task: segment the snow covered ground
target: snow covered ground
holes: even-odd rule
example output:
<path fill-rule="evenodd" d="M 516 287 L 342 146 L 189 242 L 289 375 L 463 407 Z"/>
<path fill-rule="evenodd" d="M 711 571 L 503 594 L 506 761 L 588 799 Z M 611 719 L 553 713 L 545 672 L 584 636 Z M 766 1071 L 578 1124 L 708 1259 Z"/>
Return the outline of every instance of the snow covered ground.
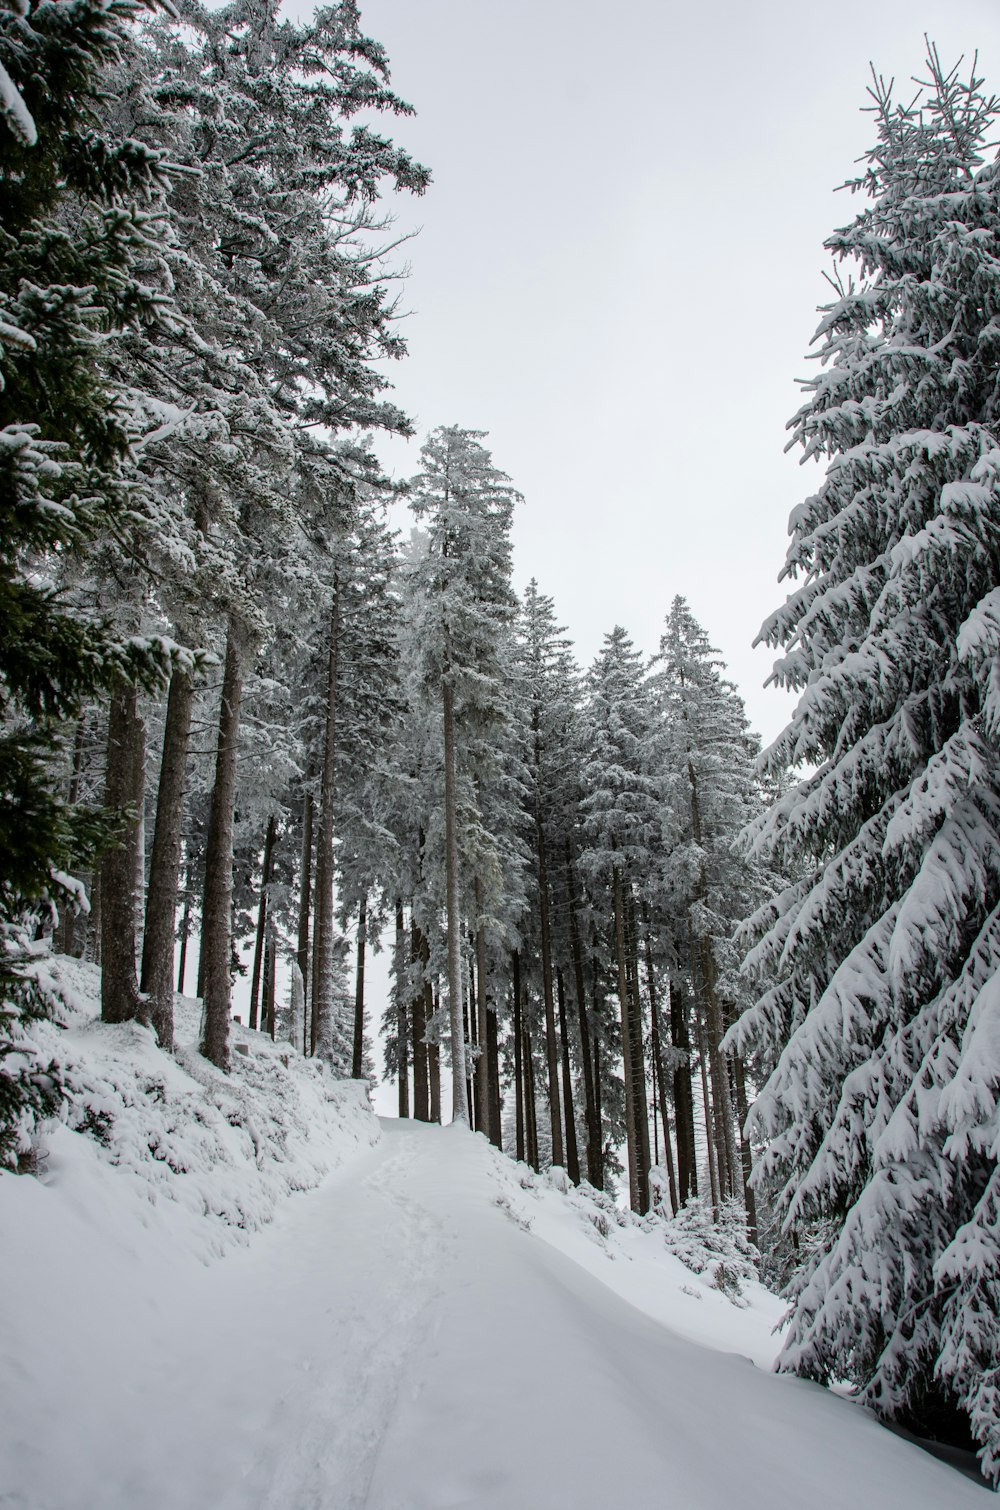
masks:
<path fill-rule="evenodd" d="M 987 1503 L 985 1490 L 884 1430 L 856 1407 L 816 1387 L 767 1373 L 781 1303 L 751 1284 L 738 1306 L 666 1251 L 661 1231 L 645 1229 L 503 1159 L 480 1138 L 462 1131 L 373 1119 L 354 1085 L 341 1086 L 245 1030 L 234 1083 L 225 1082 L 188 1051 L 177 1064 L 161 1055 L 141 1028 L 107 1028 L 78 1016 L 62 1038 L 84 1100 L 99 1105 L 86 1130 L 55 1129 L 40 1179 L 0 1175 L 3 1284 L 0 1288 L 0 1504 L 7 1510 L 563 1510 L 883 1510 L 957 1510 Z M 68 981 L 84 997 L 93 981 Z"/>

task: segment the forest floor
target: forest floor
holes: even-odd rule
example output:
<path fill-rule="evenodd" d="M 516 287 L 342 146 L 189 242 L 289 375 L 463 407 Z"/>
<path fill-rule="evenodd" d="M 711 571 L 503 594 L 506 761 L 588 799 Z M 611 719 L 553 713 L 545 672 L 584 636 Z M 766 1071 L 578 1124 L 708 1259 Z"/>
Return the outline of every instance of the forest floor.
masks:
<path fill-rule="evenodd" d="M 204 1218 L 141 1191 L 91 1138 L 57 1128 L 42 1179 L 0 1176 L 4 1280 L 0 1292 L 0 1504 L 8 1510 L 502 1510 L 878 1510 L 902 1503 L 910 1510 L 986 1509 L 986 1490 L 885 1430 L 852 1403 L 811 1384 L 768 1373 L 780 1303 L 753 1284 L 736 1305 L 668 1253 L 655 1231 L 600 1221 L 596 1208 L 505 1159 L 468 1131 L 386 1120 L 359 1137 L 356 1107 L 341 1117 L 350 1152 L 316 1187 L 279 1202 L 273 1221 L 217 1255 L 199 1253 L 164 1234 Z M 147 1069 L 156 1046 L 132 1037 L 130 1050 Z"/>

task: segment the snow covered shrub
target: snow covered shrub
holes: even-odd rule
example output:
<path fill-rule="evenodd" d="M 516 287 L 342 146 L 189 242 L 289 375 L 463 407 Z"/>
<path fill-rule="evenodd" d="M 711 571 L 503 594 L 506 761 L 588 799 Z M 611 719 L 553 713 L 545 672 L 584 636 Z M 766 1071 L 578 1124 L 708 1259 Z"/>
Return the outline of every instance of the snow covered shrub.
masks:
<path fill-rule="evenodd" d="M 58 1066 L 31 1029 L 54 1013 L 57 1005 L 32 966 L 44 946 L 31 946 L 20 929 L 0 925 L 0 944 L 4 956 L 0 974 L 0 1155 L 0 1168 L 30 1171 L 32 1160 L 32 1136 L 37 1122 L 59 1110 L 62 1088 Z"/>
<path fill-rule="evenodd" d="M 714 1219 L 711 1204 L 706 1200 L 696 1197 L 689 1200 L 674 1217 L 667 1220 L 664 1227 L 664 1240 L 669 1251 L 696 1274 L 710 1273 L 712 1285 L 737 1303 L 741 1300 L 743 1282 L 758 1279 L 759 1253 L 746 1237 L 746 1212 L 738 1199 L 731 1199 L 723 1204 L 718 1222 Z"/>
<path fill-rule="evenodd" d="M 958 1438 L 970 1423 L 988 1475 L 1000 1478 L 1000 1104 L 1000 389 L 1000 171 L 982 158 L 998 109 L 976 78 L 945 71 L 930 47 L 927 78 L 913 101 L 899 106 L 878 77 L 870 89 L 879 136 L 855 185 L 871 202 L 827 246 L 852 269 L 818 328 L 822 370 L 811 379 L 793 430 L 807 457 L 826 459 L 825 481 L 792 513 L 786 574 L 801 582 L 760 634 L 781 651 L 774 679 L 802 694 L 789 726 L 762 759 L 765 776 L 795 766 L 814 769 L 750 829 L 757 855 L 804 868 L 746 924 L 747 963 L 761 994 L 729 1036 L 765 1077 L 752 1113 L 753 1135 L 764 1146 L 756 1179 L 773 1186 L 789 1234 L 819 1236 L 789 1286 L 794 1310 L 779 1366 L 811 1378 L 852 1380 L 866 1404 L 917 1429 Z"/>

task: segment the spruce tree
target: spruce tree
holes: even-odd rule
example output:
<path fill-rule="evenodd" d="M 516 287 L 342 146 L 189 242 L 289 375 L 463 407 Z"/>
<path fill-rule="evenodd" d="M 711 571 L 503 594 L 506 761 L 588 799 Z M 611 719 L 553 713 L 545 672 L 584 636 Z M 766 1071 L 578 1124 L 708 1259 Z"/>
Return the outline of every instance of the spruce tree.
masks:
<path fill-rule="evenodd" d="M 159 155 L 133 140 L 113 141 L 99 127 L 102 73 L 122 51 L 135 5 L 83 0 L 73 7 L 38 5 L 0 9 L 0 58 L 5 106 L 0 122 L 0 192 L 5 209 L 0 236 L 0 929 L 0 1162 L 12 1162 L 27 1135 L 33 1111 L 51 1103 L 43 1080 L 33 1070 L 23 1024 L 46 1005 L 31 976 L 28 944 L 41 912 L 58 900 L 76 906 L 82 891 L 68 876 L 107 827 L 59 798 L 54 777 L 64 727 L 73 728 L 86 698 L 138 680 L 151 686 L 170 664 L 162 644 L 122 639 L 100 617 L 80 613 L 56 595 L 56 576 L 68 560 L 81 560 L 89 539 L 127 530 L 131 483 L 129 406 L 102 358 L 110 338 L 130 325 L 167 323 L 170 312 L 166 291 L 144 266 L 157 233 L 155 212 L 166 181 Z"/>
<path fill-rule="evenodd" d="M 805 855 L 804 874 L 758 910 L 750 926 L 750 963 L 763 993 L 732 1034 L 771 1071 L 751 1114 L 765 1146 L 761 1179 L 778 1181 L 787 1226 L 810 1224 L 815 1252 L 796 1276 L 781 1366 L 813 1378 L 849 1380 L 876 1411 L 936 1435 L 959 1435 L 962 1417 L 972 1429 L 988 1476 L 1000 1477 L 1000 1069 L 995 1050 L 1000 954 L 1000 367 L 1000 184 L 997 162 L 983 160 L 998 108 L 975 75 L 944 69 L 932 46 L 916 95 L 902 104 L 878 76 L 869 89 L 878 138 L 854 187 L 870 201 L 827 245 L 854 272 L 823 311 L 818 336 L 822 364 L 793 423 L 795 441 L 827 465 L 822 485 L 792 514 L 786 576 L 800 579 L 786 604 L 764 624 L 762 639 L 781 650 L 774 679 L 801 694 L 792 721 L 765 757 L 765 771 L 802 763 L 814 770 L 778 800 L 752 833 L 759 853 L 793 866 Z"/>

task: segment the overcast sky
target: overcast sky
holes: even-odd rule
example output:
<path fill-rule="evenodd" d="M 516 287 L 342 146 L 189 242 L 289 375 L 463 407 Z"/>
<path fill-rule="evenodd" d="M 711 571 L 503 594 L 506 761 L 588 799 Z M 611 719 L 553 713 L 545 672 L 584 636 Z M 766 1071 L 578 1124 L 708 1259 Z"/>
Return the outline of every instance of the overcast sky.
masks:
<path fill-rule="evenodd" d="M 749 648 L 761 622 L 785 597 L 779 584 L 789 510 L 820 478 L 782 452 L 825 286 L 823 238 L 853 215 L 850 195 L 835 192 L 871 139 L 871 119 L 862 115 L 869 61 L 901 82 L 920 70 L 926 30 L 949 60 L 978 51 L 986 80 L 1000 90 L 1000 6 L 993 0 L 844 0 L 833 6 L 781 0 L 697 5 L 648 0 L 361 0 L 363 27 L 387 47 L 395 88 L 418 112 L 389 128 L 432 172 L 434 182 L 423 200 L 393 199 L 400 229 L 421 228 L 403 254 L 411 269 L 402 291 L 409 356 L 393 370 L 397 399 L 416 420 L 419 436 L 440 423 L 487 430 L 494 459 L 526 497 L 514 526 L 517 587 L 537 576 L 588 664 L 609 628 L 620 621 L 644 651 L 654 651 L 672 597 L 683 593 L 726 660 L 759 733 L 773 739 L 787 718 L 788 701 L 762 686 L 770 670 L 769 652 Z M 419 441 L 391 444 L 382 454 L 399 475 L 417 470 Z"/>

